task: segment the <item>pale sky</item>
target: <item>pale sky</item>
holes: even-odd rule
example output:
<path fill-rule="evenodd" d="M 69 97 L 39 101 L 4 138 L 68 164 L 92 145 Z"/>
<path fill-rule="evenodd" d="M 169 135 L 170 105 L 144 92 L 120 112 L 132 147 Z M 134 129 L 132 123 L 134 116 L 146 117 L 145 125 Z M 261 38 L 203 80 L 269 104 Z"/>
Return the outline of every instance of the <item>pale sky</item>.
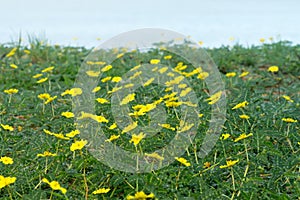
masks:
<path fill-rule="evenodd" d="M 171 1 L 155 0 L 150 1 L 136 0 L 129 0 L 125 1 L 117 0 L 109 0 L 105 1 L 101 0 L 54 0 L 50 1 L 34 0 L 11 0 L 7 1 L 1 0 L 0 21 L 0 43 L 6 43 L 17 39 L 20 33 L 25 40 L 28 35 L 35 35 L 41 38 L 46 38 L 51 43 L 92 46 L 96 46 L 100 43 L 95 39 L 100 37 L 104 41 L 123 32 L 141 28 L 163 28 L 172 30 L 180 33 L 184 35 L 189 35 L 196 41 L 203 41 L 206 46 L 217 46 L 230 43 L 229 38 L 234 37 L 235 41 L 246 45 L 258 43 L 259 38 L 267 38 L 271 37 L 291 40 L 295 43 L 300 43 L 300 1 L 296 0 L 205 0 L 179 1 L 175 0 Z M 72 39 L 77 37 L 77 41 Z"/>

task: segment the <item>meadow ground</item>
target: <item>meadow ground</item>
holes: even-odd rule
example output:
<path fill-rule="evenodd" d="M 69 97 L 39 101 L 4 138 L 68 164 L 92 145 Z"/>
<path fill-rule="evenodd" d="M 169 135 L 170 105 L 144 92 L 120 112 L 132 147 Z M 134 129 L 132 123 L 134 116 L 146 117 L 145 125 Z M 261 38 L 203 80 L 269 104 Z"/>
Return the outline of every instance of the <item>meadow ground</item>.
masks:
<path fill-rule="evenodd" d="M 64 47 L 56 45 L 46 45 L 39 41 L 33 41 L 29 47 L 18 44 L 0 45 L 0 158 L 0 199 L 139 199 L 154 199 L 300 199 L 300 98 L 300 45 L 294 45 L 287 41 L 264 43 L 258 46 L 244 47 L 237 45 L 230 47 L 226 46 L 206 50 L 218 67 L 225 85 L 225 90 L 221 93 L 226 96 L 226 120 L 219 139 L 210 153 L 202 159 L 196 156 L 208 128 L 210 120 L 210 107 L 220 99 L 216 95 L 212 101 L 206 101 L 209 97 L 205 82 L 207 75 L 202 71 L 193 71 L 189 63 L 181 58 L 158 49 L 153 49 L 148 52 L 118 52 L 118 59 L 111 64 L 112 68 L 105 64 L 94 61 L 90 64 L 100 65 L 102 77 L 94 91 L 97 115 L 89 115 L 73 116 L 72 107 L 73 99 L 85 92 L 73 88 L 76 75 L 82 63 L 91 50 L 80 47 Z M 89 141 L 82 139 L 75 123 L 78 118 L 90 118 L 98 123 L 99 127 L 103 129 L 108 143 L 119 146 L 129 151 L 147 155 L 149 159 L 163 161 L 164 155 L 150 153 L 171 141 L 177 131 L 184 128 L 189 130 L 193 125 L 182 122 L 179 108 L 182 104 L 193 106 L 191 102 L 187 103 L 180 102 L 175 94 L 165 86 L 155 84 L 151 78 L 135 91 L 135 95 L 131 94 L 122 99 L 122 103 L 127 105 L 131 113 L 131 118 L 139 122 L 139 126 L 148 124 L 151 119 L 149 112 L 159 107 L 167 113 L 165 123 L 160 125 L 160 132 L 151 138 L 140 135 L 131 136 L 118 128 L 111 115 L 111 98 L 114 92 L 114 85 L 121 81 L 121 77 L 125 72 L 142 63 L 152 63 L 154 66 L 157 61 L 173 68 L 173 72 L 158 68 L 159 73 L 173 78 L 176 73 L 190 78 L 191 86 L 179 82 L 173 84 L 183 89 L 191 88 L 197 92 L 198 106 L 197 117 L 199 122 L 196 135 L 185 150 L 184 154 L 164 168 L 148 173 L 129 173 L 120 171 L 99 162 L 88 150 Z M 98 77 L 100 72 L 91 71 L 86 74 L 91 77 Z M 132 130 L 136 127 L 126 127 Z M 122 158 L 125 163 L 127 158 Z"/>

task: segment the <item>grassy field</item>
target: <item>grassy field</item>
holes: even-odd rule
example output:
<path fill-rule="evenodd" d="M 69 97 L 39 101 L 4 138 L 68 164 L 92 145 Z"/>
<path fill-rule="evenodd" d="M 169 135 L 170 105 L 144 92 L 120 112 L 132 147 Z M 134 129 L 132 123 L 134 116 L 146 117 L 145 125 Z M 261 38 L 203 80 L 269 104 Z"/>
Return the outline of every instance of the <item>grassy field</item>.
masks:
<path fill-rule="evenodd" d="M 263 43 L 259 46 L 244 47 L 237 45 L 230 47 L 226 46 L 206 50 L 218 67 L 225 85 L 226 104 L 227 116 L 220 138 L 211 152 L 201 160 L 196 154 L 201 145 L 210 121 L 210 105 L 205 99 L 209 98 L 204 80 L 205 74 L 200 75 L 200 71 L 189 77 L 191 85 L 182 87 L 191 87 L 197 94 L 199 108 L 197 134 L 183 154 L 168 166 L 149 173 L 130 173 L 119 171 L 100 162 L 88 151 L 89 142 L 82 139 L 75 123 L 80 116 L 72 115 L 72 98 L 82 94 L 73 88 L 77 73 L 82 63 L 91 50 L 79 47 L 64 47 L 57 45 L 47 45 L 40 41 L 33 41 L 29 47 L 18 44 L 0 45 L 0 161 L 0 199 L 180 199 L 300 199 L 300 97 L 300 46 L 286 41 Z M 123 103 L 129 106 L 135 120 L 139 121 L 138 127 L 151 122 L 148 113 L 144 115 L 134 114 L 132 107 L 158 101 L 155 105 L 166 112 L 166 123 L 160 128 L 160 132 L 152 137 L 143 138 L 141 134 L 134 138 L 128 134 L 122 134 L 122 130 L 115 126 L 111 111 L 110 100 L 114 86 L 125 72 L 142 63 L 152 63 L 156 61 L 178 69 L 175 73 L 192 73 L 190 64 L 181 58 L 158 49 L 153 49 L 148 52 L 127 52 L 123 49 L 110 69 L 104 63 L 101 68 L 104 75 L 99 82 L 100 89 L 95 93 L 96 114 L 105 118 L 88 117 L 96 120 L 109 142 L 128 151 L 146 154 L 152 159 L 163 160 L 164 155 L 155 155 L 150 153 L 168 143 L 174 136 L 174 132 L 182 126 L 180 111 L 176 106 L 168 106 L 167 102 L 181 103 L 174 98 L 163 96 L 171 93 L 165 87 L 150 82 L 136 90 L 136 96 L 130 95 Z M 97 72 L 90 72 L 89 76 L 98 77 Z M 127 158 L 122 158 L 125 163 Z"/>

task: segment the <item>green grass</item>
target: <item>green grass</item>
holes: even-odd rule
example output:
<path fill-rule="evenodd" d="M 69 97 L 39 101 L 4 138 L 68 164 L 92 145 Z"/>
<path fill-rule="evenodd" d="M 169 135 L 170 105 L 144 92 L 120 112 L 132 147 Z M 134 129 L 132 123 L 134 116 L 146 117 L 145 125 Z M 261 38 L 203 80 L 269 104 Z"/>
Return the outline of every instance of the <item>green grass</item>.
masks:
<path fill-rule="evenodd" d="M 202 160 L 195 155 L 201 145 L 210 121 L 210 107 L 205 100 L 208 96 L 205 84 L 191 76 L 190 86 L 196 91 L 199 102 L 199 113 L 205 114 L 199 120 L 196 136 L 183 156 L 192 166 L 186 167 L 176 160 L 165 168 L 149 173 L 126 173 L 106 166 L 93 157 L 85 146 L 82 150 L 70 151 L 72 142 L 80 140 L 80 134 L 69 140 L 62 140 L 44 133 L 43 129 L 65 134 L 76 129 L 73 118 L 68 119 L 60 115 L 66 111 L 72 111 L 72 99 L 71 95 L 61 96 L 62 91 L 73 88 L 77 73 L 82 63 L 91 50 L 80 47 L 67 47 L 46 45 L 39 41 L 33 41 L 29 48 L 18 44 L 0 45 L 0 124 L 13 126 L 15 131 L 8 131 L 0 127 L 0 156 L 12 157 L 15 163 L 8 165 L 0 164 L 0 175 L 16 177 L 16 182 L 0 189 L 0 199 L 124 199 L 138 191 L 143 191 L 147 194 L 153 193 L 157 199 L 217 199 L 300 199 L 300 116 L 300 46 L 284 41 L 248 47 L 237 45 L 231 47 L 227 46 L 206 50 L 218 67 L 224 81 L 227 101 L 227 110 L 226 121 L 221 133 L 227 133 L 231 136 L 225 140 L 219 140 L 211 152 Z M 190 66 L 184 59 L 175 56 L 170 60 L 164 60 L 163 56 L 169 54 L 156 48 L 146 52 L 130 52 L 112 63 L 113 68 L 104 75 L 111 76 L 121 76 L 133 66 L 143 63 L 148 63 L 151 59 L 156 58 L 173 68 L 181 61 Z M 129 151 L 141 151 L 150 153 L 168 143 L 174 137 L 174 132 L 163 128 L 158 135 L 143 139 L 137 149 L 128 141 L 132 138 L 125 133 L 113 143 Z M 130 102 L 130 106 L 152 102 L 165 94 L 161 85 L 151 84 L 149 88 L 139 88 L 136 92 L 136 101 Z M 120 130 L 108 130 L 113 121 L 110 104 L 101 105 L 95 102 L 97 115 L 103 114 L 110 123 L 100 123 L 99 127 L 103 129 L 107 138 L 111 135 L 120 133 Z M 179 109 L 168 109 L 162 106 L 167 113 L 167 122 L 176 128 L 182 116 Z M 57 181 L 68 191 L 65 195 L 59 190 L 52 191 L 48 184 L 41 182 L 43 178 Z M 110 82 L 104 83 L 99 82 L 102 88 L 95 97 L 111 98 L 107 91 L 112 89 L 114 84 Z M 43 73 L 43 77 L 48 77 L 47 81 L 39 84 L 33 76 L 50 66 L 54 66 L 54 71 Z M 38 95 L 46 92 L 58 98 L 45 106 Z M 236 160 L 240 160 L 232 168 L 219 168 L 229 160 Z M 232 110 L 233 106 L 246 100 L 250 103 L 244 108 Z M 100 188 L 111 188 L 108 193 L 95 195 L 91 193 Z M 37 157 L 37 154 L 49 151 L 58 155 L 54 157 Z M 243 133 L 252 133 L 253 135 L 237 142 L 232 141 Z M 7 95 L 3 90 L 14 88 L 19 90 L 17 94 Z M 279 71 L 275 73 L 268 72 L 268 68 L 274 65 L 279 66 Z M 139 118 L 140 122 L 147 124 L 151 118 L 147 115 Z M 288 117 L 299 121 L 295 123 L 288 123 L 281 120 Z M 5 56 L 16 46 L 16 54 L 10 57 Z M 227 72 L 237 72 L 236 77 L 225 77 Z M 246 120 L 238 118 L 242 114 L 250 115 L 250 119 Z M 289 95 L 294 102 L 284 100 L 283 95 Z M 242 78 L 238 77 L 244 71 L 249 71 L 248 75 Z M 19 68 L 13 69 L 9 64 L 16 64 Z M 203 167 L 206 162 L 210 162 L 210 167 Z M 26 48 L 31 54 L 23 53 Z M 180 48 L 186 48 L 183 44 Z"/>

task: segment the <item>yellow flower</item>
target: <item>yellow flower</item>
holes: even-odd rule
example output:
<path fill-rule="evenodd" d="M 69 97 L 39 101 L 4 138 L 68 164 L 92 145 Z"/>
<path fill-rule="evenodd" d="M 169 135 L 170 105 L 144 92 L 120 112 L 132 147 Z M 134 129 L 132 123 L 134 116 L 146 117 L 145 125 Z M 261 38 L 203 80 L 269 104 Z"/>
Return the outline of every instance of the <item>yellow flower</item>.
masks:
<path fill-rule="evenodd" d="M 1 124 L 1 126 L 4 130 L 13 131 L 14 129 L 12 126 L 8 125 Z"/>
<path fill-rule="evenodd" d="M 150 62 L 150 64 L 156 64 L 160 63 L 160 60 L 158 59 L 151 59 Z"/>
<path fill-rule="evenodd" d="M 111 135 L 109 139 L 105 140 L 106 142 L 110 142 L 119 138 L 121 136 L 119 135 Z"/>
<path fill-rule="evenodd" d="M 46 100 L 50 98 L 51 97 L 49 93 L 42 93 L 44 94 L 39 94 L 38 97 L 39 98 L 43 100 Z"/>
<path fill-rule="evenodd" d="M 209 75 L 209 73 L 207 72 L 200 72 L 198 76 L 197 77 L 198 79 L 205 80 Z"/>
<path fill-rule="evenodd" d="M 114 123 L 108 128 L 111 130 L 115 129 L 116 127 L 117 129 L 117 125 L 118 124 Z"/>
<path fill-rule="evenodd" d="M 124 87 L 126 88 L 130 88 L 134 86 L 134 84 L 130 83 L 128 85 L 127 83 Z"/>
<path fill-rule="evenodd" d="M 173 126 L 172 128 L 170 124 L 157 124 L 160 126 L 164 128 L 169 129 L 173 131 L 175 131 L 175 129 Z"/>
<path fill-rule="evenodd" d="M 129 70 L 132 71 L 136 70 L 141 67 L 141 65 L 138 65 Z"/>
<path fill-rule="evenodd" d="M 100 70 L 102 71 L 100 72 L 106 72 L 110 70 L 111 68 L 112 70 L 112 65 L 108 65 L 106 66 Z"/>
<path fill-rule="evenodd" d="M 15 54 L 17 50 L 16 46 L 15 48 L 13 48 L 7 55 L 6 53 L 6 57 L 12 57 L 14 54 L 15 56 Z"/>
<path fill-rule="evenodd" d="M 158 70 L 160 74 L 161 74 L 165 73 L 168 69 L 168 67 L 164 67 Z"/>
<path fill-rule="evenodd" d="M 164 160 L 164 157 L 160 156 L 158 153 L 154 152 L 150 154 L 146 153 L 145 152 L 145 156 L 154 158 L 160 160 Z"/>
<path fill-rule="evenodd" d="M 87 71 L 86 70 L 86 74 L 91 77 L 98 77 L 100 74 L 100 72 L 96 72 L 91 70 Z"/>
<path fill-rule="evenodd" d="M 214 104 L 218 101 L 219 101 L 220 97 L 221 99 L 222 91 L 220 91 L 212 95 L 204 101 L 211 101 L 209 102 L 207 103 L 211 105 Z"/>
<path fill-rule="evenodd" d="M 187 87 L 187 84 L 180 84 L 179 83 L 178 88 L 183 89 Z"/>
<path fill-rule="evenodd" d="M 42 83 L 48 80 L 47 76 L 46 78 L 43 78 L 37 81 L 36 83 Z"/>
<path fill-rule="evenodd" d="M 10 88 L 12 89 L 4 90 L 4 93 L 10 94 L 14 94 L 18 93 L 18 89 Z"/>
<path fill-rule="evenodd" d="M 102 87 L 98 86 L 96 87 L 91 91 L 94 93 L 98 92 L 101 88 Z"/>
<path fill-rule="evenodd" d="M 290 118 L 282 118 L 282 121 L 289 123 L 294 123 L 299 122 L 297 120 Z"/>
<path fill-rule="evenodd" d="M 73 88 L 69 90 L 70 89 L 68 89 L 60 95 L 63 96 L 68 94 L 74 96 L 72 97 L 77 96 L 82 94 L 82 89 L 80 88 Z"/>
<path fill-rule="evenodd" d="M 40 73 L 41 74 L 37 74 L 33 76 L 31 77 L 33 78 L 38 78 L 44 75 Z"/>
<path fill-rule="evenodd" d="M 57 98 L 57 96 L 53 96 L 55 97 L 51 97 L 46 100 L 44 104 L 47 104 L 51 102 Z"/>
<path fill-rule="evenodd" d="M 5 177 L 1 175 L 0 176 L 0 189 L 15 182 L 16 181 L 16 177 Z"/>
<path fill-rule="evenodd" d="M 53 190 L 60 190 L 64 195 L 67 191 L 65 188 L 61 187 L 59 183 L 57 181 L 53 181 L 49 182 L 48 179 L 44 178 L 43 177 L 42 182 L 43 182 L 48 184 L 52 189 Z"/>
<path fill-rule="evenodd" d="M 174 79 L 166 82 L 165 84 L 168 88 L 169 87 L 173 85 L 179 84 L 184 78 L 184 76 L 179 76 Z"/>
<path fill-rule="evenodd" d="M 62 112 L 61 115 L 67 118 L 71 118 L 75 116 L 74 115 L 72 112 Z"/>
<path fill-rule="evenodd" d="M 129 103 L 130 102 L 135 100 L 135 93 L 131 94 L 129 94 L 125 97 L 123 98 L 120 104 L 120 105 L 124 105 Z"/>
<path fill-rule="evenodd" d="M 190 130 L 194 125 L 194 123 L 190 124 L 188 124 L 183 121 L 182 120 L 179 128 L 178 133 L 184 132 Z"/>
<path fill-rule="evenodd" d="M 131 80 L 142 74 L 142 71 L 138 71 L 136 72 L 130 77 L 128 78 Z"/>
<path fill-rule="evenodd" d="M 0 162 L 1 162 L 6 165 L 11 164 L 13 164 L 13 159 L 9 157 L 5 156 L 4 156 L 0 158 Z"/>
<path fill-rule="evenodd" d="M 121 81 L 123 79 L 120 77 L 113 77 L 112 80 L 112 82 L 116 82 L 116 83 Z"/>
<path fill-rule="evenodd" d="M 73 143 L 72 144 L 70 148 L 71 151 L 80 150 L 87 144 L 87 140 L 79 140 L 81 141 L 77 141 Z"/>
<path fill-rule="evenodd" d="M 222 134 L 220 138 L 220 139 L 224 140 L 228 139 L 231 135 L 227 133 L 223 134 Z"/>
<path fill-rule="evenodd" d="M 199 113 L 198 116 L 200 118 L 204 116 L 204 114 Z"/>
<path fill-rule="evenodd" d="M 66 136 L 72 138 L 81 133 L 80 132 L 79 130 L 74 130 L 66 134 Z"/>
<path fill-rule="evenodd" d="M 56 134 L 58 133 L 53 133 L 53 136 L 57 137 L 57 138 L 65 140 L 69 140 L 71 138 L 66 137 L 61 133 Z"/>
<path fill-rule="evenodd" d="M 247 115 L 243 114 L 244 115 L 240 115 L 238 116 L 242 119 L 247 119 L 251 118 Z"/>
<path fill-rule="evenodd" d="M 174 73 L 170 72 L 169 73 L 168 71 L 167 76 L 172 77 L 176 76 L 175 75 Z"/>
<path fill-rule="evenodd" d="M 286 95 L 281 96 L 288 101 L 291 102 L 295 102 L 291 99 L 292 98 Z"/>
<path fill-rule="evenodd" d="M 176 157 L 174 158 L 182 164 L 188 167 L 189 166 L 191 165 L 185 158 L 179 157 L 180 158 Z"/>
<path fill-rule="evenodd" d="M 203 166 L 203 168 L 209 168 L 211 165 L 211 163 L 209 162 L 205 162 Z"/>
<path fill-rule="evenodd" d="M 239 103 L 232 108 L 232 110 L 236 109 L 243 108 L 249 104 L 247 101 L 246 101 Z"/>
<path fill-rule="evenodd" d="M 124 56 L 124 53 L 121 53 L 119 54 L 115 57 L 120 58 Z"/>
<path fill-rule="evenodd" d="M 236 160 L 233 160 L 235 161 L 229 160 L 226 161 L 226 165 L 223 165 L 219 167 L 222 168 L 226 168 L 234 166 L 239 160 L 240 159 Z"/>
<path fill-rule="evenodd" d="M 42 70 L 43 73 L 47 72 L 51 72 L 54 68 L 54 66 L 51 66 Z"/>
<path fill-rule="evenodd" d="M 92 195 L 93 194 L 104 194 L 109 192 L 110 190 L 110 188 L 105 189 L 107 188 L 100 188 L 100 189 L 93 191 Z"/>
<path fill-rule="evenodd" d="M 225 76 L 228 77 L 235 77 L 236 76 L 236 72 L 229 72 L 228 74 L 227 72 Z"/>
<path fill-rule="evenodd" d="M 135 121 L 137 122 L 134 122 L 126 127 L 122 130 L 122 133 L 126 133 L 136 128 L 137 127 L 137 123 L 139 122 Z"/>
<path fill-rule="evenodd" d="M 265 38 L 261 38 L 258 40 L 262 43 L 266 42 L 265 41 Z"/>
<path fill-rule="evenodd" d="M 249 73 L 250 72 L 246 71 L 244 72 L 238 76 L 241 78 L 247 76 Z"/>
<path fill-rule="evenodd" d="M 244 133 L 242 133 L 239 137 L 234 140 L 234 142 L 236 142 L 244 139 L 249 137 L 253 135 L 252 133 L 248 134 Z"/>
<path fill-rule="evenodd" d="M 278 72 L 279 71 L 279 67 L 277 66 L 270 66 L 268 69 L 268 71 L 273 72 L 271 73 Z"/>
<path fill-rule="evenodd" d="M 104 98 L 97 98 L 96 101 L 101 104 L 108 103 L 110 102 Z"/>
<path fill-rule="evenodd" d="M 14 69 L 17 69 L 18 67 L 18 66 L 14 64 L 10 64 L 10 67 Z"/>
<path fill-rule="evenodd" d="M 155 79 L 154 78 L 150 78 L 150 79 L 146 81 L 143 85 L 145 87 L 151 84 Z"/>
<path fill-rule="evenodd" d="M 145 137 L 146 134 L 145 134 L 141 132 L 141 133 L 137 135 L 135 134 L 132 135 L 132 140 L 131 138 L 130 143 L 132 143 L 133 142 L 135 146 L 139 144 L 141 140 Z"/>
<path fill-rule="evenodd" d="M 203 41 L 199 41 L 198 43 L 201 47 L 204 43 Z"/>
<path fill-rule="evenodd" d="M 30 50 L 25 49 L 23 52 L 28 55 L 31 53 Z"/>
<path fill-rule="evenodd" d="M 166 60 L 170 60 L 172 57 L 172 55 L 166 55 L 168 56 L 164 56 L 165 61 Z"/>
<path fill-rule="evenodd" d="M 148 195 L 147 195 L 142 191 L 138 192 L 136 192 L 134 196 L 132 196 L 130 195 L 125 198 L 128 200 L 144 200 L 152 198 L 153 198 L 156 196 L 152 193 L 151 193 Z"/>
<path fill-rule="evenodd" d="M 113 77 L 109 76 L 107 77 L 106 77 L 102 79 L 101 78 L 101 82 L 105 83 L 106 82 L 110 80 L 111 80 L 111 78 Z"/>
<path fill-rule="evenodd" d="M 190 92 L 193 90 L 190 88 L 186 88 L 186 89 L 181 91 L 180 96 L 180 97 L 184 97 L 185 96 Z"/>
<path fill-rule="evenodd" d="M 45 157 L 56 156 L 58 155 L 54 153 L 54 154 L 48 151 L 46 151 L 42 154 L 37 154 L 37 157 Z"/>

